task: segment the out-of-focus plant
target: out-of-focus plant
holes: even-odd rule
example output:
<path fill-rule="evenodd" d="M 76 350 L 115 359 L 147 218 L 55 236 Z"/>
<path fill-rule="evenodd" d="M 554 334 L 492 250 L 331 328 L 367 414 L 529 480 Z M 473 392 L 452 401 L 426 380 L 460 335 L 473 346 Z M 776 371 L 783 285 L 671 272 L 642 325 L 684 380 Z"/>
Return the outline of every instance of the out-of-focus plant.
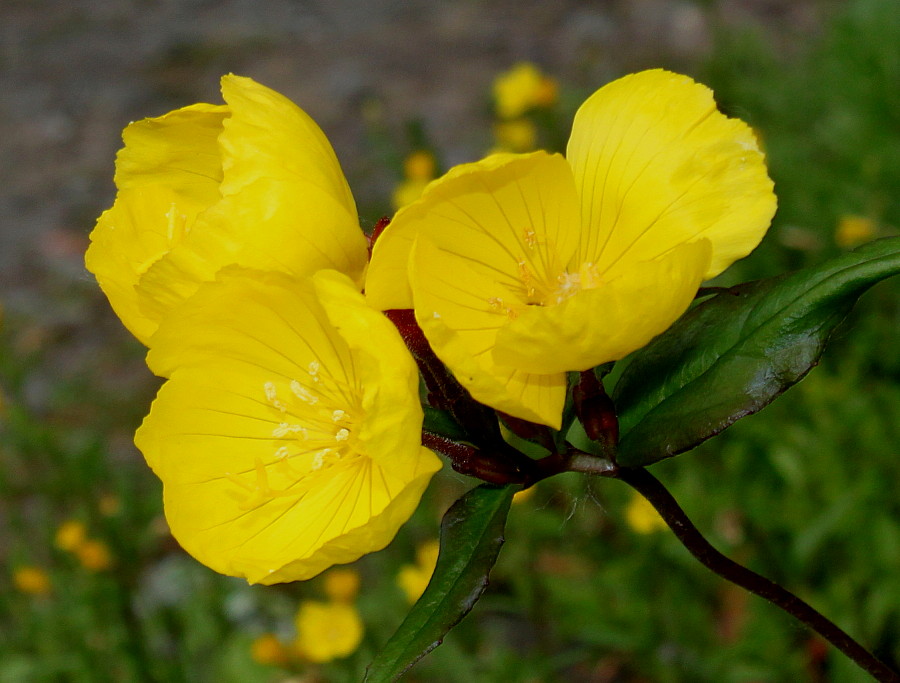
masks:
<path fill-rule="evenodd" d="M 807 270 L 724 289 L 700 287 L 757 247 L 775 211 L 775 196 L 756 137 L 747 125 L 718 112 L 710 90 L 686 77 L 655 69 L 617 79 L 590 96 L 576 115 L 565 154 L 501 153 L 451 169 L 365 239 L 358 227 L 354 201 L 331 147 L 311 118 L 281 96 L 246 78 L 223 78 L 224 106 L 196 105 L 130 125 L 117 162 L 117 203 L 99 219 L 86 260 L 125 325 L 149 348 L 148 366 L 166 380 L 135 441 L 164 484 L 165 512 L 174 535 L 192 555 L 215 570 L 265 584 L 304 579 L 385 546 L 412 512 L 443 455 L 454 469 L 485 481 L 462 496 L 444 516 L 438 553 L 417 561 L 419 573 L 434 572 L 408 616 L 368 669 L 368 681 L 394 680 L 434 647 L 480 598 L 504 540 L 504 526 L 514 494 L 556 474 L 574 472 L 624 481 L 642 496 L 701 563 L 801 619 L 879 680 L 897 680 L 897 675 L 829 620 L 782 587 L 725 558 L 706 542 L 647 466 L 688 451 L 771 402 L 815 367 L 832 331 L 869 286 L 900 271 L 900 238 L 881 239 Z M 323 662 L 351 654 L 364 633 L 345 582 L 332 578 L 330 603 L 303 602 L 297 617 L 298 650 L 308 661 Z M 525 102 L 498 90 L 498 109 L 509 119 L 547 99 L 547 83 Z M 644 508 L 640 531 L 656 525 Z"/>

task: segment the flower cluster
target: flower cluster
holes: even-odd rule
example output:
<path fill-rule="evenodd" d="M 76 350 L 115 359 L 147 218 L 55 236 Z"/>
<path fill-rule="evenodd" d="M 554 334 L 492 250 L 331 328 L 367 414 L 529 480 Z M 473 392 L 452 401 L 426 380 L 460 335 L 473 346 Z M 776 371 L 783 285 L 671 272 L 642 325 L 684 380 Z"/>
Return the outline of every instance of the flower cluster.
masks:
<path fill-rule="evenodd" d="M 370 261 L 350 191 L 329 143 L 313 121 L 290 101 L 249 79 L 228 75 L 221 81 L 225 105 L 198 104 L 128 126 L 117 161 L 115 205 L 99 218 L 86 261 L 124 323 L 149 349 L 148 366 L 166 380 L 135 441 L 164 484 L 166 514 L 174 535 L 190 553 L 214 569 L 262 583 L 303 579 L 386 545 L 412 512 L 440 462 L 421 442 L 422 419 L 416 365 L 383 310 L 411 309 L 431 352 L 475 400 L 512 418 L 560 429 L 568 389 L 567 374 L 623 358 L 665 330 L 685 311 L 702 283 L 750 252 L 761 239 L 775 210 L 775 198 L 756 139 L 747 125 L 718 112 L 710 90 L 686 77 L 655 69 L 623 77 L 592 94 L 576 115 L 566 155 L 500 153 L 453 169 L 428 184 L 420 198 L 400 210 L 374 244 Z M 498 104 L 507 118 L 556 98 L 555 86 L 523 72 L 510 88 L 498 87 Z"/>
<path fill-rule="evenodd" d="M 389 320 L 367 305 L 361 291 L 368 250 L 351 194 L 332 149 L 317 125 L 291 101 L 247 78 L 226 75 L 221 82 L 225 106 L 199 104 L 129 125 L 117 160 L 115 204 L 99 218 L 85 261 L 124 323 L 149 349 L 147 365 L 166 381 L 136 436 L 136 443 L 164 485 L 165 513 L 174 537 L 198 560 L 223 573 L 266 584 L 308 578 L 334 564 L 347 562 L 385 546 L 412 512 L 441 461 L 420 444 L 422 415 L 415 364 Z"/>
<path fill-rule="evenodd" d="M 328 601 L 304 600 L 300 603 L 294 619 L 296 634 L 292 641 L 286 642 L 273 633 L 264 633 L 257 637 L 251 645 L 251 654 L 254 660 L 262 664 L 301 668 L 307 665 L 321 664 L 349 656 L 359 647 L 364 635 L 364 624 L 355 603 L 360 583 L 359 574 L 351 568 L 342 569 L 338 568 L 324 574 L 324 591 Z"/>

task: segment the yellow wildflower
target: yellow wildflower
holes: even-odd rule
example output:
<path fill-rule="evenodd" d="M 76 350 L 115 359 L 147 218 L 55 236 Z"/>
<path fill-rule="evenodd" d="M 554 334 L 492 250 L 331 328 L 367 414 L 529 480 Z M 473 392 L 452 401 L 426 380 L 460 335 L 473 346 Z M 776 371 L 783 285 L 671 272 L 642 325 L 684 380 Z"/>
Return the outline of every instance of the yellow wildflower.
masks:
<path fill-rule="evenodd" d="M 364 631 L 362 621 L 355 607 L 345 603 L 326 603 L 314 601 L 304 601 L 300 606 L 296 619 L 297 637 L 294 645 L 302 657 L 311 662 L 321 663 L 348 656 L 354 652 L 360 644 Z"/>
<path fill-rule="evenodd" d="M 397 579 L 398 584 L 405 594 L 409 603 L 415 603 L 424 592 L 430 580 L 435 569 L 439 552 L 439 543 L 436 539 L 423 544 L 418 548 L 416 561 L 415 565 L 405 565 L 400 568 Z"/>
<path fill-rule="evenodd" d="M 667 524 L 657 512 L 649 501 L 636 492 L 632 492 L 630 500 L 625 510 L 625 519 L 629 526 L 636 532 L 640 534 L 648 534 L 668 528 Z"/>
<path fill-rule="evenodd" d="M 559 429 L 566 389 L 566 371 L 581 371 L 622 357 L 648 343 L 677 319 L 691 302 L 701 282 L 715 276 L 759 244 L 777 205 L 761 152 L 748 125 L 718 113 L 710 90 L 688 78 L 658 69 L 629 75 L 600 89 L 582 105 L 575 117 L 566 157 L 539 152 L 518 155 L 500 154 L 456 167 L 431 184 L 420 200 L 398 212 L 375 246 L 365 286 L 370 302 L 381 309 L 411 308 L 436 354 L 478 401 L 514 416 Z"/>
<path fill-rule="evenodd" d="M 354 200 L 330 144 L 315 123 L 291 101 L 248 78 L 228 74 L 221 82 L 225 105 L 197 104 L 129 125 L 122 134 L 126 146 L 118 153 L 115 179 L 118 190 L 115 204 L 98 219 L 85 259 L 124 325 L 146 346 L 165 315 L 228 264 L 303 275 L 325 267 L 339 270 L 359 282 L 366 263 L 367 246 L 359 225 Z"/>
<path fill-rule="evenodd" d="M 331 570 L 324 575 L 324 592 L 331 602 L 353 602 L 358 594 L 360 585 L 360 577 L 358 572 L 349 568 L 337 568 Z"/>
<path fill-rule="evenodd" d="M 42 596 L 47 595 L 51 592 L 52 588 L 49 576 L 44 570 L 38 567 L 29 565 L 24 565 L 16 568 L 13 573 L 13 582 L 18 591 L 26 594 Z"/>
<path fill-rule="evenodd" d="M 436 165 L 436 161 L 433 154 L 426 150 L 416 150 L 408 155 L 404 161 L 404 171 L 405 177 L 411 180 L 430 180 L 435 177 Z"/>
<path fill-rule="evenodd" d="M 494 135 L 497 145 L 497 152 L 503 151 L 514 152 L 525 152 L 533 150 L 537 143 L 537 130 L 533 122 L 524 118 L 498 122 L 493 125 Z"/>
<path fill-rule="evenodd" d="M 310 578 L 332 565 L 346 563 L 386 546 L 412 513 L 432 475 L 441 467 L 438 457 L 421 446 L 422 410 L 418 400 L 417 368 L 392 323 L 368 305 L 348 276 L 323 269 L 311 278 L 296 279 L 282 274 L 230 269 L 199 290 L 162 322 L 146 361 L 155 373 L 170 378 L 160 391 L 134 441 L 163 483 L 165 512 L 172 533 L 187 551 L 218 572 L 266 584 Z"/>
<path fill-rule="evenodd" d="M 60 549 L 69 552 L 73 552 L 85 541 L 87 536 L 85 525 L 81 522 L 77 520 L 68 520 L 58 527 L 55 537 L 55 544 Z"/>
<path fill-rule="evenodd" d="M 73 549 L 83 567 L 92 571 L 104 571 L 112 567 L 113 563 L 113 558 L 107 545 L 99 540 L 89 538 Z"/>
<path fill-rule="evenodd" d="M 515 65 L 509 70 L 499 75 L 494 81 L 493 90 L 496 113 L 501 118 L 516 118 L 536 107 L 548 107 L 555 103 L 558 96 L 558 88 L 555 80 L 544 76 L 534 64 L 522 62 Z"/>
<path fill-rule="evenodd" d="M 871 219 L 866 217 L 855 215 L 845 215 L 840 218 L 835 234 L 835 240 L 838 246 L 845 248 L 852 248 L 870 240 L 876 235 L 876 223 Z"/>
<path fill-rule="evenodd" d="M 271 633 L 266 633 L 255 638 L 251 645 L 251 656 L 257 663 L 268 666 L 282 666 L 286 664 L 290 661 L 291 650 L 281 642 L 275 634 Z"/>
<path fill-rule="evenodd" d="M 432 153 L 425 150 L 417 150 L 408 155 L 404 161 L 404 169 L 405 179 L 398 184 L 392 195 L 392 206 L 396 210 L 418 199 L 428 184 L 434 177 L 436 166 L 436 162 Z"/>

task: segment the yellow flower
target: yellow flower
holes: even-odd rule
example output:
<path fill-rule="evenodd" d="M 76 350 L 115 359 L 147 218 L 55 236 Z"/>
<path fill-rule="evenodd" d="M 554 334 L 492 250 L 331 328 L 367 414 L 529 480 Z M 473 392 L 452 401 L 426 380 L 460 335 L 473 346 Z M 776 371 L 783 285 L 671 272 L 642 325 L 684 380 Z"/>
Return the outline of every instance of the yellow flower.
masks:
<path fill-rule="evenodd" d="M 845 215 L 839 220 L 835 235 L 835 240 L 838 246 L 845 248 L 852 248 L 870 240 L 876 235 L 876 227 L 875 223 L 872 219 L 856 215 Z"/>
<path fill-rule="evenodd" d="M 496 112 L 502 118 L 515 118 L 520 116 L 535 107 L 548 107 L 555 103 L 558 96 L 558 89 L 555 80 L 544 76 L 536 66 L 530 63 L 523 62 L 515 65 L 509 70 L 499 75 L 494 81 L 493 90 Z"/>
<path fill-rule="evenodd" d="M 266 584 L 310 578 L 334 564 L 347 563 L 387 545 L 414 510 L 431 476 L 441 467 L 438 457 L 421 446 L 422 410 L 418 400 L 418 371 L 398 332 L 384 316 L 369 307 L 349 277 L 327 269 L 303 280 L 275 273 L 229 269 L 207 284 L 163 321 L 146 360 L 155 373 L 171 378 L 161 389 L 134 441 L 163 483 L 165 512 L 173 535 L 197 559 L 217 571 Z"/>
<path fill-rule="evenodd" d="M 330 144 L 315 123 L 291 101 L 248 78 L 229 75 L 221 79 L 225 105 L 198 104 L 128 125 L 123 134 L 125 145 L 117 157 L 115 181 L 118 189 L 116 203 L 98 219 L 86 257 L 86 266 L 95 276 L 125 326 L 146 345 L 167 313 L 228 264 L 301 275 L 323 268 L 337 269 L 359 282 L 366 263 L 367 246 L 359 225 L 354 200 Z"/>
<path fill-rule="evenodd" d="M 70 552 L 74 552 L 86 539 L 86 529 L 84 524 L 77 520 L 69 520 L 60 525 L 55 536 L 55 544 L 59 549 Z"/>
<path fill-rule="evenodd" d="M 566 371 L 581 371 L 620 358 L 641 347 L 672 324 L 690 304 L 699 285 L 754 249 L 764 234 L 777 205 L 761 152 L 749 127 L 716 111 L 711 91 L 688 78 L 657 69 L 626 76 L 600 89 L 581 106 L 575 118 L 566 157 L 539 152 L 522 155 L 500 154 L 457 167 L 431 184 L 421 199 L 399 212 L 375 245 L 365 287 L 371 304 L 381 309 L 411 308 L 436 354 L 476 399 L 509 415 L 559 428 L 566 389 Z"/>
<path fill-rule="evenodd" d="M 632 492 L 630 500 L 625 510 L 625 519 L 629 526 L 636 532 L 642 534 L 648 534 L 668 528 L 667 524 L 657 512 L 649 501 L 636 492 Z"/>
<path fill-rule="evenodd" d="M 356 650 L 362 639 L 364 628 L 359 614 L 354 606 L 344 603 L 326 603 L 314 601 L 304 601 L 300 606 L 296 619 L 297 636 L 295 646 L 303 658 L 315 663 L 321 663 L 348 656 Z"/>
<path fill-rule="evenodd" d="M 417 150 L 408 155 L 404 161 L 404 169 L 405 179 L 397 185 L 392 195 L 392 206 L 396 210 L 418 199 L 428 184 L 434 177 L 436 165 L 434 156 L 426 150 Z"/>
<path fill-rule="evenodd" d="M 353 602 L 359 592 L 360 580 L 359 573 L 353 569 L 345 568 L 332 569 L 324 575 L 324 592 L 331 602 Z"/>
<path fill-rule="evenodd" d="M 49 576 L 43 569 L 35 566 L 26 565 L 15 568 L 13 575 L 13 581 L 16 589 L 25 594 L 42 596 L 47 595 L 51 592 L 52 588 Z"/>
<path fill-rule="evenodd" d="M 270 666 L 282 666 L 289 662 L 291 653 L 290 649 L 281 642 L 275 634 L 270 633 L 266 633 L 255 638 L 251 645 L 251 656 L 253 660 L 260 664 Z"/>
<path fill-rule="evenodd" d="M 435 569 L 439 552 L 439 543 L 436 539 L 422 544 L 417 551 L 416 565 L 403 565 L 398 573 L 397 582 L 406 595 L 409 604 L 415 603 L 424 592 L 430 580 Z"/>
<path fill-rule="evenodd" d="M 405 177 L 411 180 L 430 180 L 435 177 L 436 161 L 433 154 L 426 150 L 416 150 L 408 155 L 404 161 L 404 171 Z"/>
<path fill-rule="evenodd" d="M 92 571 L 104 571 L 112 567 L 113 563 L 113 559 L 107 545 L 101 541 L 89 538 L 73 549 L 83 567 Z"/>
<path fill-rule="evenodd" d="M 497 151 L 524 152 L 533 150 L 537 142 L 537 130 L 533 122 L 524 118 L 494 123 L 494 136 L 498 146 Z"/>

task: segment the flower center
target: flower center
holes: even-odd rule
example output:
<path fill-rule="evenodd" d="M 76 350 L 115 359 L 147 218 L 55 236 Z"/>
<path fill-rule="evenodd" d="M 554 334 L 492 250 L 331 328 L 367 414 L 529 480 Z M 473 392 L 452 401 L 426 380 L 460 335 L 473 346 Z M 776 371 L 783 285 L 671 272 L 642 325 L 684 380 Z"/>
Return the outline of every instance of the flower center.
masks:
<path fill-rule="evenodd" d="M 314 361 L 308 365 L 306 376 L 288 382 L 285 390 L 272 381 L 265 382 L 262 388 L 266 402 L 280 414 L 280 421 L 271 431 L 271 436 L 280 442 L 274 450 L 274 457 L 267 462 L 256 458 L 254 483 L 230 474 L 228 478 L 244 490 L 241 506 L 249 510 L 278 497 L 302 497 L 310 489 L 309 480 L 311 475 L 364 456 L 363 446 L 356 433 L 362 411 L 358 401 L 359 391 L 324 372 L 319 363 Z M 281 489 L 271 486 L 270 476 L 277 477 L 282 484 Z"/>
<path fill-rule="evenodd" d="M 603 282 L 599 271 L 595 263 L 587 262 L 581 264 L 577 271 L 571 272 L 567 269 L 557 277 L 558 285 L 544 305 L 550 305 L 559 304 L 583 290 L 594 289 L 600 286 Z"/>

